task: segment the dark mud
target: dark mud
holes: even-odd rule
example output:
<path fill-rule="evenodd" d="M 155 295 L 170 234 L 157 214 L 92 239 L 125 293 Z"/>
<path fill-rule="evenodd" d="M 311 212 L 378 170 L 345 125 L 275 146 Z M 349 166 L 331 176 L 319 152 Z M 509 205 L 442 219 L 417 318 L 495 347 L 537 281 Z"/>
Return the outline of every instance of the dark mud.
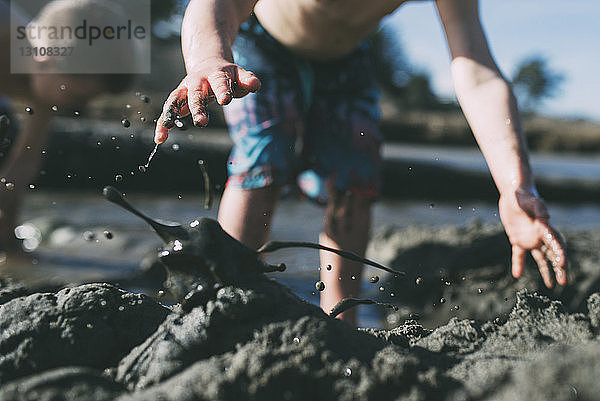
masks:
<path fill-rule="evenodd" d="M 506 277 L 506 266 L 498 267 L 503 273 L 491 274 L 491 266 L 502 265 L 496 258 L 504 258 L 497 228 L 473 227 L 464 229 L 412 230 L 412 235 L 400 232 L 405 243 L 398 248 L 396 264 L 414 276 L 401 279 L 413 298 L 397 289 L 394 301 L 409 302 L 412 309 L 439 295 L 448 297 L 444 310 L 461 303 L 457 314 L 471 314 L 468 319 L 453 317 L 432 331 L 412 319 L 388 330 L 356 329 L 330 317 L 262 274 L 250 275 L 220 289 L 184 314 L 177 306 L 167 308 L 149 298 L 124 291 L 107 284 L 91 284 L 49 293 L 39 293 L 7 299 L 0 308 L 0 400 L 415 400 L 594 400 L 599 392 L 600 350 L 600 294 L 580 295 L 576 291 L 599 291 L 590 276 L 598 274 L 598 233 L 575 234 L 567 237 L 572 254 L 573 287 L 545 294 L 525 290 L 515 291 L 517 285 L 538 287 L 535 270 L 520 283 Z M 422 265 L 411 273 L 409 255 L 420 255 Z M 444 277 L 451 285 L 433 283 L 443 266 Z M 390 244 L 395 234 L 389 231 L 385 236 Z M 390 286 L 384 278 L 376 285 Z M 445 247 L 437 244 L 445 236 Z M 476 290 L 488 283 L 481 294 Z"/>

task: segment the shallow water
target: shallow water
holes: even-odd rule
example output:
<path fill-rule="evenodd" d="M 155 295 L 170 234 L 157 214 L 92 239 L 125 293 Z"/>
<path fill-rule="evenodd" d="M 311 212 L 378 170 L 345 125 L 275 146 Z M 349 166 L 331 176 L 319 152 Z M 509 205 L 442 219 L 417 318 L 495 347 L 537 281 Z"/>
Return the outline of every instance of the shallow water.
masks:
<path fill-rule="evenodd" d="M 25 220 L 34 220 L 42 233 L 42 243 L 37 250 L 42 252 L 53 264 L 51 276 L 58 279 L 77 280 L 100 280 L 104 277 L 112 277 L 137 268 L 141 259 L 154 252 L 161 244 L 160 239 L 143 221 L 106 201 L 100 194 L 36 192 L 27 198 L 24 213 Z M 452 202 L 383 200 L 374 205 L 372 233 L 394 225 L 400 228 L 415 225 L 428 226 L 467 225 L 477 220 L 483 223 L 499 223 L 496 205 L 478 202 Z M 324 209 L 309 202 L 295 199 L 286 199 L 281 202 L 273 221 L 271 238 L 279 240 L 317 241 Z M 126 198 L 144 213 L 154 218 L 186 224 L 201 216 L 216 218 L 216 209 L 204 210 L 204 196 L 181 194 L 164 195 L 130 194 Z M 319 278 L 319 260 L 317 251 L 309 249 L 285 249 L 269 255 L 267 259 L 273 263 L 285 262 L 288 267 L 286 272 L 271 275 L 292 288 L 295 293 L 311 302 L 319 303 L 314 284 Z M 592 204 L 565 205 L 551 204 L 552 222 L 560 229 L 566 231 L 582 231 L 600 228 L 600 207 Z M 362 326 L 379 326 L 380 310 L 375 306 L 359 306 L 359 319 Z M 43 263 L 31 267 L 43 275 Z M 363 281 L 363 288 L 373 290 L 366 277 Z M 104 230 L 113 234 L 109 240 L 104 234 Z M 378 255 L 367 255 L 376 261 Z"/>

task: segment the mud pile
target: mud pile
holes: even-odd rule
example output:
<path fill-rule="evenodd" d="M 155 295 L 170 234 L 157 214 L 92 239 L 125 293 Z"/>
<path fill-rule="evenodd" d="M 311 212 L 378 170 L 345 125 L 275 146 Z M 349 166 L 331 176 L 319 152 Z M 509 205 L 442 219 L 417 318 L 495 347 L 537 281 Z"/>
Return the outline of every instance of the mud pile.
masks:
<path fill-rule="evenodd" d="M 368 294 L 383 301 L 398 304 L 400 311 L 387 315 L 387 326 L 392 328 L 411 316 L 420 315 L 419 323 L 431 329 L 446 323 L 451 318 L 474 319 L 480 322 L 506 316 L 515 306 L 515 293 L 524 289 L 561 301 L 569 312 L 586 312 L 588 296 L 600 290 L 600 231 L 565 232 L 569 265 L 568 273 L 569 286 L 546 289 L 534 261 L 529 257 L 522 277 L 517 281 L 510 275 L 510 245 L 501 225 L 482 225 L 475 222 L 467 227 L 450 226 L 433 228 L 412 226 L 402 229 L 391 228 L 380 231 L 371 242 L 369 255 L 382 263 L 407 273 L 405 278 L 382 277 L 378 284 L 372 286 Z M 367 274 L 379 274 L 373 270 Z"/>
<path fill-rule="evenodd" d="M 413 320 L 389 330 L 355 329 L 324 314 L 320 309 L 301 300 L 283 286 L 260 274 L 245 281 L 218 289 L 214 296 L 185 313 L 174 307 L 168 308 L 143 295 L 129 293 L 107 284 L 90 284 L 50 293 L 39 293 L 3 300 L 0 313 L 0 400 L 265 400 L 503 400 L 594 399 L 600 390 L 597 378 L 600 370 L 600 293 L 589 296 L 584 313 L 569 313 L 562 303 L 523 290 L 517 294 L 514 308 L 505 316 L 483 323 L 455 318 L 431 332 Z"/>

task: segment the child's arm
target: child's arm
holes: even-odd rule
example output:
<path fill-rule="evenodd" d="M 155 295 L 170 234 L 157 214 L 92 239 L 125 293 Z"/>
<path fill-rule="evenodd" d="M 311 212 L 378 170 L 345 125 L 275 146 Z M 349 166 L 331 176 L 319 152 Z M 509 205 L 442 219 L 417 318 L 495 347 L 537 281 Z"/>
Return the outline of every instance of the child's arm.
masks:
<path fill-rule="evenodd" d="M 527 149 L 521 127 L 519 114 L 512 90 L 499 71 L 489 51 L 487 42 L 479 20 L 477 0 L 436 0 L 437 8 L 444 27 L 452 58 L 451 66 L 457 97 L 481 150 L 485 157 L 500 194 L 499 208 L 502 221 L 512 246 L 512 272 L 514 277 L 521 277 L 526 251 L 530 251 L 536 262 L 546 285 L 551 288 L 553 282 L 550 267 L 554 269 L 556 280 L 561 285 L 566 284 L 565 263 L 565 252 L 558 232 L 548 224 L 549 217 L 543 200 L 538 197 L 529 163 Z"/>
<path fill-rule="evenodd" d="M 251 92 L 257 91 L 260 87 L 260 80 L 251 73 L 233 64 L 231 48 L 240 25 L 250 14 L 257 0 L 191 0 L 187 8 L 182 25 L 182 46 L 186 68 L 188 74 L 171 94 L 165 103 L 162 113 L 157 123 L 155 133 L 155 143 L 162 143 L 167 139 L 168 131 L 173 125 L 172 119 L 177 115 L 184 116 L 191 113 L 195 125 L 204 126 L 209 122 L 206 107 L 209 101 L 215 100 L 222 105 L 228 104 L 235 97 L 242 97 Z"/>

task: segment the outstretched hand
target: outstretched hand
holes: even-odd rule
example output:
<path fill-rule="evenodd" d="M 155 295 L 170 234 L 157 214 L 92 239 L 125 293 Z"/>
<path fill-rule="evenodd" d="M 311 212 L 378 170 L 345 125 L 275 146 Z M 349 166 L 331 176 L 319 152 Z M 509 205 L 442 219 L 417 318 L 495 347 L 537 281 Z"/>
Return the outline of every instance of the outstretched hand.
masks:
<path fill-rule="evenodd" d="M 194 125 L 201 127 L 206 126 L 209 120 L 207 105 L 213 100 L 222 105 L 226 105 L 234 98 L 242 97 L 251 92 L 256 92 L 261 86 L 260 80 L 252 73 L 236 65 L 223 60 L 217 60 L 211 59 L 204 63 L 200 69 L 187 75 L 170 95 L 164 104 L 162 112 L 156 124 L 154 141 L 158 144 L 165 142 L 168 136 L 168 131 L 175 125 L 175 120 L 191 114 Z"/>
<path fill-rule="evenodd" d="M 515 192 L 500 197 L 499 206 L 500 216 L 512 247 L 512 274 L 516 279 L 522 275 L 526 251 L 530 252 L 536 263 L 545 284 L 549 288 L 554 287 L 554 278 L 559 285 L 565 285 L 567 281 L 566 270 L 566 256 L 564 242 L 559 232 L 548 223 L 549 217 L 544 201 L 536 195 L 532 190 L 519 189 Z"/>

